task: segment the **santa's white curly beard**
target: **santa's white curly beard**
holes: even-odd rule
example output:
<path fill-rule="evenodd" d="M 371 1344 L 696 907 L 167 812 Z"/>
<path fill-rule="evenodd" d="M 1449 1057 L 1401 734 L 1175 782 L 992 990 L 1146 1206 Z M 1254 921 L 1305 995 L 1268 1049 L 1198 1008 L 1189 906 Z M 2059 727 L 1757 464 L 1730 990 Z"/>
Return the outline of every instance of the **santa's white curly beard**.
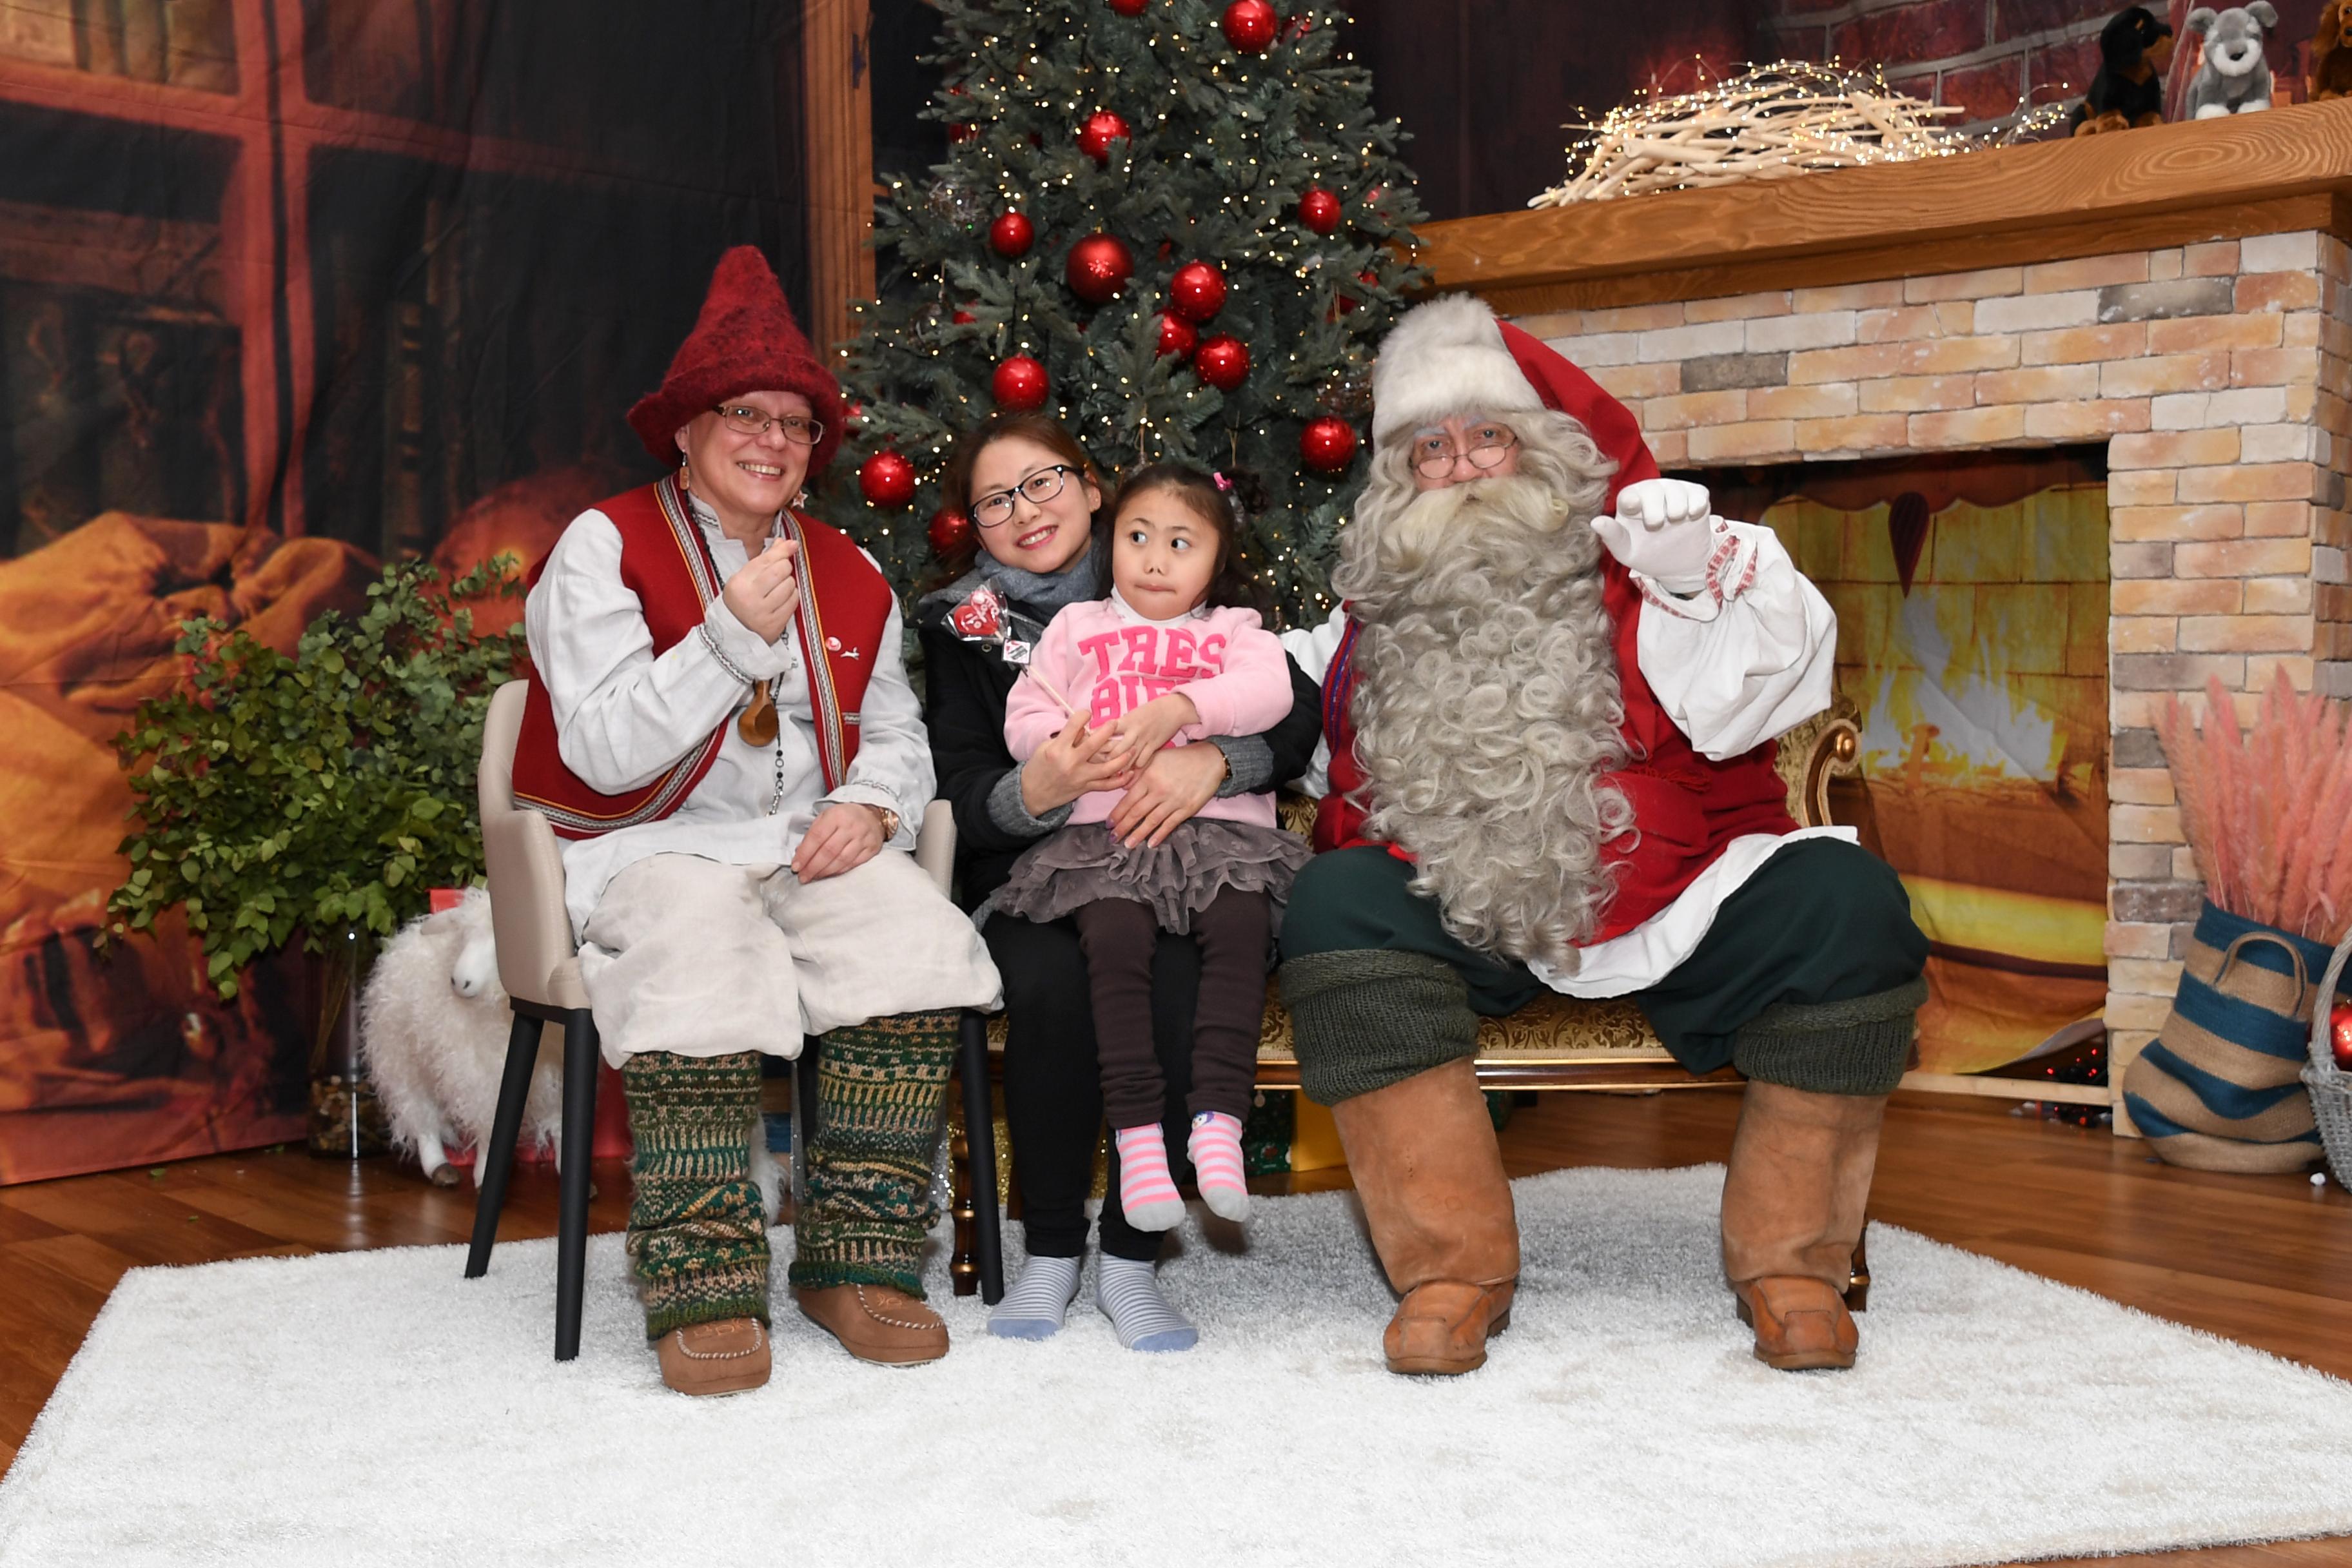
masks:
<path fill-rule="evenodd" d="M 1572 967 L 1575 944 L 1591 934 L 1614 888 L 1601 848 L 1632 826 L 1630 804 L 1601 777 L 1623 763 L 1622 711 L 1611 621 L 1602 606 L 1599 542 L 1588 524 L 1599 485 L 1575 487 L 1580 508 L 1539 477 L 1490 479 L 1414 496 L 1397 508 L 1361 508 L 1348 547 L 1351 609 L 1361 624 L 1352 708 L 1358 753 L 1370 779 L 1358 802 L 1368 810 L 1367 833 L 1414 853 L 1416 890 L 1438 900 L 1447 931 L 1472 947 L 1523 960 Z"/>

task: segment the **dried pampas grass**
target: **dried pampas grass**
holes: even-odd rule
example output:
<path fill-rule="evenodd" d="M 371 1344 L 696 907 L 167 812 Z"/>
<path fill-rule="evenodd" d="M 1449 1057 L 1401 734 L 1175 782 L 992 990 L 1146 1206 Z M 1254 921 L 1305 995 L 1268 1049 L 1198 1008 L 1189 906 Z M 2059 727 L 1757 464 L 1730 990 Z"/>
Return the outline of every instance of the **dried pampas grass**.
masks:
<path fill-rule="evenodd" d="M 1738 76 L 1686 93 L 1651 97 L 1609 110 L 1598 124 L 1566 126 L 1587 133 L 1570 156 L 1582 164 L 1567 182 L 1531 198 L 1528 206 L 1542 207 L 1651 193 L 1790 177 L 1815 170 L 1949 156 L 2031 139 L 2063 118 L 2064 104 L 2019 108 L 1983 131 L 1972 133 L 1934 122 L 1966 115 L 1962 108 L 1934 104 L 1892 89 L 1878 74 L 1817 63 L 1784 60 L 1751 68 Z"/>
<path fill-rule="evenodd" d="M 2202 729 L 2177 696 L 2168 702 L 2158 727 L 2188 838 L 2212 902 L 2230 912 L 2334 946 L 2352 929 L 2352 730 L 2339 706 L 2315 693 L 2296 693 L 2282 671 L 2250 729 L 2242 730 L 2229 695 L 2217 679 L 2210 683 Z"/>

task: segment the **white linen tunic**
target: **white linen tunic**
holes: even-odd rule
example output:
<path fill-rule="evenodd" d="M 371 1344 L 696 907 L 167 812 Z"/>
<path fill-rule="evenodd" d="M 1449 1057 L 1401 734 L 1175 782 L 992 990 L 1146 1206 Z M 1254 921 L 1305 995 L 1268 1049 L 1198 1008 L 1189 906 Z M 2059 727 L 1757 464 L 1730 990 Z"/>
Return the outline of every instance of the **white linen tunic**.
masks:
<path fill-rule="evenodd" d="M 793 628 L 772 644 L 756 636 L 715 597 L 703 624 L 742 674 L 777 680 L 778 740 L 763 747 L 744 742 L 732 719 L 747 692 L 697 634 L 656 657 L 638 598 L 621 578 L 622 538 L 608 516 L 592 509 L 566 530 L 525 605 L 536 678 L 547 683 L 563 763 L 590 787 L 613 794 L 645 785 L 723 725 L 723 742 L 708 772 L 668 817 L 565 845 L 566 905 L 581 944 L 581 972 L 608 1062 L 649 1050 L 698 1058 L 747 1050 L 794 1057 L 806 1036 L 897 1013 L 1001 1005 L 1002 983 L 973 927 L 906 854 L 935 786 L 928 740 L 901 659 L 900 614 L 892 603 L 857 716 L 859 749 L 842 784 L 824 792 L 811 693 Z M 802 884 L 788 865 L 818 811 L 834 803 L 876 805 L 898 814 L 900 833 L 877 855 L 846 873 Z M 692 507 L 722 584 L 747 564 L 748 555 L 698 501 Z"/>
<path fill-rule="evenodd" d="M 1717 761 L 1743 754 L 1828 708 L 1833 693 L 1835 615 L 1821 594 L 1799 571 L 1769 528 L 1714 519 L 1708 525 L 1729 532 L 1753 568 L 1727 574 L 1720 602 L 1712 591 L 1684 598 L 1635 572 L 1634 582 L 1644 591 L 1635 634 L 1639 669 L 1667 714 L 1703 754 Z M 1717 911 L 1780 847 L 1810 837 L 1857 838 L 1852 828 L 1825 827 L 1738 837 L 1671 904 L 1632 931 L 1580 950 L 1573 966 L 1529 965 L 1538 978 L 1558 992 L 1583 997 L 1616 996 L 1653 986 L 1690 957 L 1713 923 Z M 1280 634 L 1294 660 L 1320 685 L 1346 631 L 1343 608 L 1321 626 Z M 1328 791 L 1328 742 L 1318 745 L 1310 771 L 1295 787 L 1318 798 Z"/>
<path fill-rule="evenodd" d="M 566 902 L 577 935 L 614 877 L 633 863 L 656 854 L 682 852 L 732 865 L 786 865 L 820 809 L 838 801 L 879 806 L 898 815 L 900 833 L 887 847 L 909 850 L 934 789 L 933 768 L 919 703 L 903 670 L 901 614 L 893 600 L 856 721 L 859 745 L 846 779 L 829 794 L 823 786 L 811 690 L 791 627 L 773 644 L 758 637 L 714 596 L 704 621 L 729 658 L 746 675 L 782 678 L 776 698 L 781 731 L 774 745 L 752 746 L 730 720 L 747 694 L 698 636 L 688 636 L 656 658 L 640 602 L 621 578 L 621 534 L 606 514 L 592 508 L 565 530 L 527 601 L 525 621 L 536 678 L 547 685 L 564 765 L 592 788 L 613 795 L 645 785 L 724 723 L 724 739 L 709 769 L 670 816 L 565 845 Z M 709 509 L 697 500 L 692 507 L 722 584 L 748 563 L 745 546 L 727 537 Z"/>

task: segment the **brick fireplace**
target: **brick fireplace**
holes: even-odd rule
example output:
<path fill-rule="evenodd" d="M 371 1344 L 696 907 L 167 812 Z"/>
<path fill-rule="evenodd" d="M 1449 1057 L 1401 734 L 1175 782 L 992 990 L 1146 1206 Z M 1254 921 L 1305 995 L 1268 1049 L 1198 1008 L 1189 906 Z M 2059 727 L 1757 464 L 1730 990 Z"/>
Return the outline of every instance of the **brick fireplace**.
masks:
<path fill-rule="evenodd" d="M 2152 723 L 2168 694 L 2201 697 L 2215 676 L 2242 709 L 2283 669 L 2296 686 L 2352 698 L 2352 586 L 2347 586 L 2347 475 L 2352 462 L 2352 234 L 2343 185 L 2352 185 L 2352 102 L 2279 109 L 2212 136 L 2206 122 L 1957 159 L 1568 209 L 1539 236 L 1523 216 L 1437 226 L 1440 283 L 1468 282 L 1628 402 L 1668 471 L 2096 444 L 2104 446 L 2109 523 L 2106 1023 L 2115 1078 L 2166 1016 L 2200 893 Z M 1774 223 L 1817 242 L 1773 253 Z M 2290 140 L 2317 150 L 2296 163 L 2276 155 Z M 1605 253 L 1607 271 L 1558 259 Z M 2097 191 L 2107 207 L 2068 195 L 2069 184 Z M 1652 235 L 1650 268 L 1626 264 Z"/>

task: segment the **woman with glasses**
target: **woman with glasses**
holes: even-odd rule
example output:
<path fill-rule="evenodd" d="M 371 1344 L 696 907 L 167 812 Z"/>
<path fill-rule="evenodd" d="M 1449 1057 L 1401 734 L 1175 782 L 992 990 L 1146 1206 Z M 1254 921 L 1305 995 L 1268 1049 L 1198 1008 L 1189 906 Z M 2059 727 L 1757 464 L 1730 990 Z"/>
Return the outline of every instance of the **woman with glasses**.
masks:
<path fill-rule="evenodd" d="M 960 897 L 974 907 L 1002 886 L 1019 855 L 1064 824 L 1079 797 L 1102 789 L 1125 792 L 1108 823 L 1132 840 L 1157 845 L 1213 799 L 1265 791 L 1305 772 L 1319 734 L 1319 689 L 1291 664 L 1292 711 L 1272 731 L 1160 751 L 1139 774 L 1123 773 L 1108 758 L 1109 726 L 1081 745 L 1053 742 L 1017 765 L 1004 742 L 1006 700 L 1045 626 L 1065 605 L 1107 595 L 1103 477 L 1069 433 L 1048 416 L 1003 416 L 961 441 L 947 469 L 946 494 L 973 520 L 974 543 L 945 563 L 944 583 L 917 606 L 926 671 L 926 712 L 940 797 L 952 805 L 959 831 Z M 1008 1026 L 1003 1078 L 1007 1124 L 1023 1194 L 1027 1264 L 991 1318 L 992 1333 L 1034 1340 L 1055 1332 L 1078 1289 L 1087 1228 L 1085 1212 L 1104 1114 L 1087 967 L 1075 922 L 993 919 L 983 934 L 1005 984 Z M 1096 1300 L 1129 1349 L 1179 1350 L 1192 1344 L 1196 1331 L 1160 1294 L 1153 1270 L 1163 1237 L 1130 1226 L 1119 1207 L 1115 1167 L 1100 1217 Z M 1191 936 L 1161 939 L 1152 974 L 1153 1035 L 1172 1111 L 1163 1130 L 1171 1168 L 1181 1172 L 1190 1126 L 1184 1113 L 1201 955 Z"/>
<path fill-rule="evenodd" d="M 628 420 L 650 453 L 678 466 L 657 482 L 603 501 L 571 522 L 543 564 L 525 606 L 533 675 L 514 772 L 516 799 L 542 812 L 562 839 L 566 899 L 604 1054 L 622 1069 L 635 1150 L 627 1251 L 665 1383 L 683 1394 L 719 1394 L 760 1385 L 770 1374 L 769 1243 L 749 1152 L 760 1124 L 761 1056 L 793 1057 L 819 1034 L 822 1113 L 807 1150 L 807 1199 L 797 1215 L 790 1281 L 802 1311 L 862 1360 L 899 1363 L 936 1359 L 948 1350 L 946 1328 L 920 1300 L 919 1255 L 930 1222 L 929 1164 L 961 1007 L 995 1005 L 1001 986 L 978 935 L 906 852 L 932 792 L 932 767 L 917 700 L 902 668 L 898 600 L 877 566 L 844 535 L 794 510 L 804 480 L 822 472 L 839 445 L 840 396 L 758 251 L 740 247 L 723 257 L 695 331 Z"/>

